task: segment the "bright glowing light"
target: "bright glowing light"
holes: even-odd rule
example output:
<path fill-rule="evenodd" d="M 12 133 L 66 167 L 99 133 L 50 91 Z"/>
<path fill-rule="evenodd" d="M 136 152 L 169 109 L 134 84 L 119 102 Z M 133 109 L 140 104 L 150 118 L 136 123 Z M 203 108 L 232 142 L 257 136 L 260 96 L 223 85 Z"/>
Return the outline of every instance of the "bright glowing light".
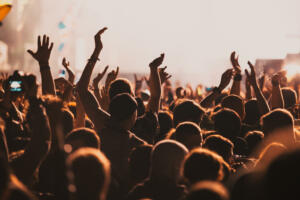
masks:
<path fill-rule="evenodd" d="M 2 21 L 7 15 L 10 11 L 12 6 L 8 4 L 2 4 L 4 5 L 0 5 L 0 21 Z"/>
<path fill-rule="evenodd" d="M 284 68 L 287 72 L 287 76 L 288 78 L 292 77 L 297 74 L 300 74 L 300 65 L 294 64 L 289 64 L 283 67 L 283 70 Z"/>

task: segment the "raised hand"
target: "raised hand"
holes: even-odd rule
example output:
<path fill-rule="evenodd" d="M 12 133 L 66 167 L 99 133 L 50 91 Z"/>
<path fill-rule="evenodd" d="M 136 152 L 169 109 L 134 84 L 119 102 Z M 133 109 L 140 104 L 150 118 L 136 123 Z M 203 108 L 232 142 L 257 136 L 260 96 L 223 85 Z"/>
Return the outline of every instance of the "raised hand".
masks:
<path fill-rule="evenodd" d="M 166 72 L 165 71 L 167 67 L 166 65 L 165 67 L 161 68 L 159 68 L 159 72 L 161 83 L 162 84 L 166 81 L 172 77 L 172 75 L 170 75 Z"/>
<path fill-rule="evenodd" d="M 100 82 L 106 73 L 108 68 L 110 67 L 107 65 L 102 72 L 97 74 L 97 75 L 93 80 L 93 85 L 94 89 L 98 89 L 99 82 Z"/>
<path fill-rule="evenodd" d="M 162 63 L 164 59 L 164 54 L 163 52 L 160 56 L 160 57 L 157 58 L 152 61 L 149 65 L 150 68 L 158 68 Z"/>
<path fill-rule="evenodd" d="M 108 73 L 105 84 L 105 87 L 107 90 L 111 82 L 115 81 L 113 80 L 116 80 L 117 77 L 119 72 L 119 68 L 118 66 L 116 70 L 113 70 L 109 73 Z"/>
<path fill-rule="evenodd" d="M 107 30 L 107 27 L 103 27 L 105 28 L 100 29 L 96 34 L 94 37 L 95 43 L 95 51 L 99 52 L 100 54 L 100 50 L 101 51 L 103 47 L 101 39 L 101 35 Z"/>
<path fill-rule="evenodd" d="M 245 71 L 247 77 L 251 85 L 253 86 L 257 85 L 256 74 L 253 64 L 249 61 L 248 60 L 248 64 L 250 67 L 251 71 L 250 75 L 247 69 Z"/>
<path fill-rule="evenodd" d="M 273 86 L 277 86 L 280 85 L 281 81 L 281 77 L 282 78 L 280 74 L 276 73 L 278 74 L 276 74 L 272 76 L 272 81 L 271 81 Z"/>
<path fill-rule="evenodd" d="M 41 64 L 44 65 L 49 65 L 49 61 L 50 55 L 53 47 L 53 43 L 52 41 L 50 45 L 49 42 L 49 37 L 45 35 L 43 35 L 42 43 L 41 40 L 41 36 L 38 36 L 38 47 L 36 52 L 35 53 L 31 50 L 30 49 L 26 51 L 31 55 L 31 56 Z"/>
<path fill-rule="evenodd" d="M 222 75 L 220 85 L 219 83 L 219 88 L 221 91 L 226 88 L 229 84 L 232 78 L 233 74 L 233 69 L 229 69 L 225 71 Z"/>
<path fill-rule="evenodd" d="M 69 66 L 70 66 L 70 62 L 66 60 L 65 56 L 62 61 L 62 64 L 63 66 L 66 70 L 68 74 L 69 78 L 68 78 L 71 83 L 73 84 L 75 79 L 75 75 L 73 71 L 71 70 Z"/>
<path fill-rule="evenodd" d="M 231 53 L 230 59 L 233 67 L 235 71 L 235 73 L 239 74 L 241 73 L 241 69 L 240 65 L 238 61 L 238 56 L 236 56 L 236 52 L 235 51 Z"/>

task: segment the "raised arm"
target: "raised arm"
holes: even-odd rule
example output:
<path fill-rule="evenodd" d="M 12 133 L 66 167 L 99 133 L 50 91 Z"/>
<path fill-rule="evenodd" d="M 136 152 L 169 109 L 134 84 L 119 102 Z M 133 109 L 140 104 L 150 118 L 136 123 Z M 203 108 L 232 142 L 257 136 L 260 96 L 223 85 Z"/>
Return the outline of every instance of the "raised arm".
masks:
<path fill-rule="evenodd" d="M 250 75 L 246 69 L 245 72 L 250 82 L 250 83 L 254 90 L 255 95 L 257 99 L 259 108 L 260 114 L 263 115 L 269 112 L 270 110 L 269 106 L 263 94 L 262 93 L 261 89 L 259 87 L 257 82 L 256 75 L 254 67 L 250 61 L 248 61 L 248 65 L 249 65 L 251 69 L 251 73 Z"/>
<path fill-rule="evenodd" d="M 100 130 L 105 127 L 106 120 L 110 119 L 109 118 L 109 114 L 102 110 L 99 105 L 95 97 L 88 89 L 88 87 L 94 67 L 98 59 L 100 53 L 103 47 L 102 45 L 101 38 L 101 34 L 108 28 L 102 28 L 95 36 L 95 47 L 94 51 L 87 64 L 83 72 L 77 85 L 77 90 L 80 97 L 80 99 L 85 110 L 88 116 L 93 122 L 97 129 L 98 130 Z"/>
<path fill-rule="evenodd" d="M 241 69 L 238 61 L 238 57 L 235 52 L 232 52 L 231 57 L 230 56 L 231 61 L 234 71 L 235 76 L 234 74 L 233 84 L 231 88 L 230 94 L 232 94 L 240 96 L 240 90 L 242 77 L 241 73 Z"/>
<path fill-rule="evenodd" d="M 215 87 L 211 93 L 200 102 L 200 105 L 205 108 L 208 108 L 212 106 L 215 100 L 221 93 L 229 84 L 233 74 L 233 69 L 227 69 L 222 75 L 221 81 L 218 87 Z"/>
<path fill-rule="evenodd" d="M 284 101 L 281 89 L 280 82 L 281 76 L 279 74 L 275 74 L 272 78 L 272 91 L 271 104 L 272 110 L 278 108 L 284 108 Z"/>
<path fill-rule="evenodd" d="M 106 66 L 104 70 L 100 73 L 99 72 L 95 78 L 94 78 L 92 83 L 93 85 L 94 94 L 100 104 L 101 97 L 99 88 L 99 84 L 102 79 L 106 73 L 107 70 L 109 66 Z"/>
<path fill-rule="evenodd" d="M 38 36 L 38 47 L 36 52 L 35 53 L 31 50 L 27 50 L 28 53 L 39 63 L 41 75 L 42 85 L 42 92 L 43 94 L 47 94 L 56 95 L 54 81 L 51 72 L 49 64 L 49 60 L 53 46 L 53 43 L 49 44 L 49 37 L 45 35 L 44 34 L 43 39 L 41 43 L 41 36 Z"/>
<path fill-rule="evenodd" d="M 65 56 L 62 61 L 62 64 L 63 66 L 66 70 L 68 74 L 68 81 L 73 84 L 74 84 L 75 79 L 75 75 L 73 71 L 71 70 L 69 66 L 70 66 L 70 62 L 66 60 Z"/>
<path fill-rule="evenodd" d="M 246 100 L 248 100 L 252 98 L 251 84 L 250 83 L 248 76 L 246 76 L 245 83 L 246 95 L 245 99 L 246 97 Z"/>
<path fill-rule="evenodd" d="M 164 59 L 164 54 L 161 54 L 160 57 L 159 57 L 155 59 L 149 64 L 150 70 L 149 86 L 150 88 L 150 97 L 149 102 L 147 106 L 147 111 L 150 111 L 154 113 L 158 113 L 160 107 L 161 89 L 161 82 L 159 74 L 159 70 L 158 68 L 162 63 Z"/>
<path fill-rule="evenodd" d="M 41 100 L 37 99 L 36 95 L 37 91 L 37 86 L 30 89 L 32 91 L 28 92 L 29 98 L 29 107 L 26 119 L 27 119 L 29 127 L 31 131 L 31 140 L 26 147 L 23 155 L 12 161 L 11 165 L 13 169 L 16 174 L 25 184 L 29 184 L 33 179 L 34 174 L 44 159 L 47 155 L 49 151 L 51 143 L 51 133 L 48 118 L 46 114 L 45 110 L 42 104 Z"/>

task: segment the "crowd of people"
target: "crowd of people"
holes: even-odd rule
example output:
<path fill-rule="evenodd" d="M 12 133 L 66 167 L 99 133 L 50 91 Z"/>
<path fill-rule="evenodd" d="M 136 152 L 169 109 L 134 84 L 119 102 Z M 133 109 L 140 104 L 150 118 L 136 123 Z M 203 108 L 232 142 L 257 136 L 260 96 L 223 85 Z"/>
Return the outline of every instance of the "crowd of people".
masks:
<path fill-rule="evenodd" d="M 64 57 L 62 64 L 68 75 L 68 79 L 61 77 L 53 78 L 49 64 L 53 45 L 47 35 L 37 37 L 37 51 L 28 50 L 28 55 L 38 62 L 40 75 L 17 71 L 9 75 L 2 72 L 0 80 L 1 89 L 0 96 L 0 200 L 64 200 L 68 199 L 85 200 L 219 200 L 278 200 L 287 199 L 291 200 L 300 198 L 300 154 L 297 128 L 299 114 L 297 87 L 290 87 L 284 72 L 273 74 L 270 79 L 266 75 L 257 78 L 254 66 L 249 62 L 250 71 L 243 73 L 235 51 L 230 56 L 232 67 L 220 75 L 220 84 L 206 92 L 199 85 L 195 90 L 190 86 L 182 86 L 175 88 L 171 83 L 167 68 L 162 65 L 165 57 L 164 53 L 150 62 L 149 67 L 145 67 L 145 72 L 149 71 L 149 76 L 140 78 L 136 76 L 133 83 L 126 79 L 118 77 L 120 68 L 111 70 L 107 67 L 95 76 L 93 72 L 103 47 L 101 37 L 107 28 L 103 28 L 94 37 L 95 47 L 77 83 L 69 62 Z M 41 77 L 41 84 L 37 83 L 37 75 Z M 145 92 L 143 84 L 145 84 L 149 93 Z M 102 79 L 104 85 L 99 84 Z"/>

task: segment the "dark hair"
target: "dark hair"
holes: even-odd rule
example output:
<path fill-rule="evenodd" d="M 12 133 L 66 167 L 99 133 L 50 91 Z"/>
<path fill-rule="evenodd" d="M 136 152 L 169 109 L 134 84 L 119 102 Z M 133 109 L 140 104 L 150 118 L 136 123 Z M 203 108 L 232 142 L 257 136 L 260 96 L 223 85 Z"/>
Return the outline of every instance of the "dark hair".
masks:
<path fill-rule="evenodd" d="M 245 103 L 245 114 L 244 123 L 248 124 L 249 125 L 257 125 L 259 122 L 261 114 L 260 114 L 258 106 L 258 103 L 256 99 L 251 99 Z"/>
<path fill-rule="evenodd" d="M 240 117 L 242 120 L 245 116 L 245 110 L 244 103 L 243 99 L 239 96 L 235 95 L 230 95 L 226 97 L 222 100 L 221 106 L 222 104 L 222 107 L 231 109 L 235 111 Z"/>
<path fill-rule="evenodd" d="M 250 131 L 245 135 L 244 139 L 247 141 L 248 149 L 248 156 L 249 156 L 254 153 L 254 149 L 255 151 L 256 149 L 262 141 L 264 137 L 264 136 L 263 132 L 259 131 Z M 252 155 L 256 158 L 257 158 L 258 155 Z"/>
<path fill-rule="evenodd" d="M 222 163 L 224 162 L 221 156 L 207 149 L 204 149 L 199 148 L 192 150 L 186 157 L 184 162 L 183 173 L 185 178 L 191 183 L 193 183 L 204 180 L 221 180 L 223 177 L 223 171 Z"/>
<path fill-rule="evenodd" d="M 198 104 L 195 102 L 191 100 L 185 100 L 175 106 L 173 116 L 174 127 L 175 126 L 182 122 L 189 121 L 193 122 L 199 125 L 205 112 L 203 108 Z"/>
<path fill-rule="evenodd" d="M 197 147 L 201 147 L 203 139 L 203 137 L 201 131 L 201 130 L 198 125 L 192 122 L 182 122 L 176 127 L 176 131 L 173 133 L 172 138 L 173 139 L 182 143 L 183 144 L 190 150 Z"/>
<path fill-rule="evenodd" d="M 215 128 L 215 130 L 223 136 L 230 139 L 237 137 L 240 133 L 241 127 L 241 120 L 237 113 L 234 111 L 230 109 L 225 108 L 213 114 L 212 119 L 213 117 Z"/>
<path fill-rule="evenodd" d="M 267 136 L 271 133 L 279 129 L 283 129 L 285 128 L 292 129 L 292 130 L 293 132 L 294 125 L 294 119 L 290 112 L 286 111 L 288 110 L 280 109 L 276 109 L 266 114 L 261 118 L 262 128 L 265 135 L 266 136 Z M 293 133 L 294 134 L 289 137 L 293 137 L 295 139 L 294 131 Z"/>
<path fill-rule="evenodd" d="M 137 112 L 138 117 L 139 117 L 145 114 L 145 109 L 146 111 L 145 106 L 143 101 L 140 97 L 136 97 L 135 99 L 137 103 L 137 108 L 138 114 Z"/>
<path fill-rule="evenodd" d="M 150 167 L 151 154 L 152 148 L 154 146 L 151 145 L 146 144 L 138 146 L 132 150 L 129 156 L 129 168 L 131 176 L 135 182 L 136 183 L 138 183 L 145 179 L 149 175 Z"/>
<path fill-rule="evenodd" d="M 137 104 L 136 100 L 129 94 L 127 93 L 123 93 L 121 94 L 117 94 L 111 101 L 109 107 L 109 111 L 110 113 L 112 118 L 118 121 L 122 121 L 130 118 L 133 113 L 137 110 Z"/>
<path fill-rule="evenodd" d="M 72 171 L 74 175 L 74 183 L 76 187 L 76 192 L 75 192 L 77 199 L 97 199 L 97 197 L 101 196 L 101 199 L 105 199 L 107 191 L 110 181 L 110 162 L 106 157 L 101 151 L 94 148 L 80 148 L 69 156 L 67 160 L 67 164 Z"/>
<path fill-rule="evenodd" d="M 73 141 L 80 141 L 83 143 L 81 147 L 89 147 L 93 148 L 100 149 L 100 139 L 96 132 L 92 129 L 86 128 L 77 128 L 72 131 L 66 136 L 65 141 L 66 144 L 72 144 Z M 72 149 L 73 151 L 77 149 L 79 147 L 71 147 L 74 149 Z"/>
<path fill-rule="evenodd" d="M 133 95 L 133 91 L 130 83 L 127 79 L 119 78 L 112 82 L 109 87 L 109 96 L 111 100 L 117 95 L 123 93 L 127 93 L 131 95 Z"/>
<path fill-rule="evenodd" d="M 186 200 L 229 200 L 229 194 L 227 190 L 221 183 L 214 181 L 201 181 L 191 186 L 191 188 L 188 194 L 187 195 Z"/>
<path fill-rule="evenodd" d="M 159 128 L 159 132 L 157 137 L 157 141 L 164 139 L 169 131 L 173 128 L 173 116 L 170 112 L 166 111 L 159 111 L 158 116 Z"/>
<path fill-rule="evenodd" d="M 220 135 L 216 135 L 218 134 L 214 135 L 211 135 L 206 138 L 204 142 L 203 147 L 211 150 L 217 153 L 222 156 L 224 160 L 228 162 L 233 153 L 234 144 L 228 139 Z"/>
<path fill-rule="evenodd" d="M 284 108 L 289 109 L 287 108 L 291 108 L 296 104 L 297 100 L 297 95 L 295 91 L 293 89 L 289 88 L 283 88 L 281 89 L 284 102 Z"/>
<path fill-rule="evenodd" d="M 139 137 L 147 142 L 151 144 L 154 143 L 154 137 L 156 134 L 157 129 L 158 125 L 158 119 L 156 114 L 151 112 L 146 112 L 145 114 L 137 119 L 133 128 L 132 127 L 132 132 L 133 132 Z"/>

